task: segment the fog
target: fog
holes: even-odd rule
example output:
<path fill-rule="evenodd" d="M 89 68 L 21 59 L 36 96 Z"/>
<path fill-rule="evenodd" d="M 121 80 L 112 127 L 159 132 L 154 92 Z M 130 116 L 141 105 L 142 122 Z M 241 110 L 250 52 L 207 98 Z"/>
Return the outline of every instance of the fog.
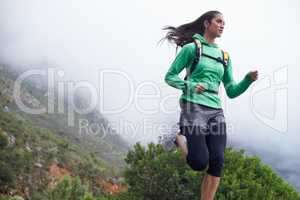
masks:
<path fill-rule="evenodd" d="M 226 24 L 223 36 L 218 42 L 219 46 L 230 53 L 233 64 L 234 78 L 238 83 L 249 70 L 259 70 L 259 79 L 240 97 L 233 99 L 227 98 L 222 85 L 221 96 L 226 117 L 229 127 L 229 144 L 252 150 L 262 156 L 265 162 L 271 163 L 277 170 L 293 169 L 300 168 L 299 154 L 300 150 L 298 130 L 299 126 L 297 113 L 299 113 L 298 96 L 299 87 L 296 80 L 300 71 L 298 64 L 299 28 L 297 20 L 300 16 L 298 9 L 300 4 L 297 0 L 236 1 L 215 0 L 206 2 L 169 0 L 163 1 L 154 0 L 102 1 L 96 0 L 74 1 L 1 0 L 0 5 L 0 63 L 28 70 L 39 68 L 53 68 L 64 71 L 63 81 L 87 82 L 97 90 L 97 107 L 110 122 L 115 129 L 132 143 L 139 141 L 145 143 L 157 140 L 157 136 L 168 130 L 169 126 L 176 123 L 179 117 L 178 99 L 181 92 L 166 85 L 163 80 L 164 76 L 175 56 L 175 47 L 166 43 L 157 44 L 164 35 L 162 28 L 167 25 L 177 26 L 192 21 L 208 10 L 220 10 L 224 15 Z M 299 186 L 300 172 L 294 171 L 294 176 L 286 178 Z"/>

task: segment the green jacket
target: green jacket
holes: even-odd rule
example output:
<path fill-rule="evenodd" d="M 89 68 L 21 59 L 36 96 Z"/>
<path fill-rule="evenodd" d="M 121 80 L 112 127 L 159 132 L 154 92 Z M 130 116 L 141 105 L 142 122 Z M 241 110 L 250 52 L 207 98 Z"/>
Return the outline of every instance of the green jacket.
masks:
<path fill-rule="evenodd" d="M 249 74 L 246 75 L 243 80 L 238 83 L 235 82 L 232 75 L 232 66 L 230 58 L 224 72 L 223 64 L 217 61 L 207 57 L 202 56 L 199 62 L 192 73 L 187 79 L 186 81 L 181 79 L 178 75 L 184 68 L 189 68 L 194 60 L 196 47 L 194 43 L 190 43 L 185 45 L 184 45 L 176 57 L 168 71 L 165 76 L 165 80 L 167 84 L 183 91 L 183 93 L 180 98 L 185 100 L 204 105 L 215 108 L 222 108 L 221 101 L 217 93 L 206 91 L 199 93 L 195 91 L 195 86 L 198 84 L 202 84 L 206 89 L 215 91 L 219 90 L 220 83 L 222 80 L 227 94 L 229 98 L 234 98 L 245 92 L 252 82 L 253 82 Z M 223 57 L 222 52 L 216 44 L 209 44 L 204 37 L 199 34 L 195 34 L 192 38 L 197 39 L 202 43 L 203 49 L 203 53 L 215 57 Z"/>

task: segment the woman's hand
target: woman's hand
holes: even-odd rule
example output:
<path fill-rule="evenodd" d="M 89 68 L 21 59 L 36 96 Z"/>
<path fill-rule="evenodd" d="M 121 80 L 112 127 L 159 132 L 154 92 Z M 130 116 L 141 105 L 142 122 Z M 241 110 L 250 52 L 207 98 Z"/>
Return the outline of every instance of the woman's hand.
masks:
<path fill-rule="evenodd" d="M 196 92 L 200 93 L 204 92 L 206 88 L 200 84 L 197 84 L 195 87 Z"/>
<path fill-rule="evenodd" d="M 256 70 L 254 71 L 250 71 L 248 74 L 252 81 L 256 81 L 258 78 L 258 71 Z"/>

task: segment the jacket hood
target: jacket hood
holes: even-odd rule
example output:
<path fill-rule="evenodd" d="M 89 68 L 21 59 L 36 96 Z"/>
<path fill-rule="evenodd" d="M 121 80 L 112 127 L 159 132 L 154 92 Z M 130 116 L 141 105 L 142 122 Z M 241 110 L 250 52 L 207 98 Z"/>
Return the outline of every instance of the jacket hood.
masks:
<path fill-rule="evenodd" d="M 218 45 L 216 44 L 214 44 L 208 43 L 206 39 L 200 34 L 196 34 L 192 36 L 193 39 L 197 39 L 198 40 L 203 44 L 205 44 L 212 47 L 216 47 L 217 49 Z"/>

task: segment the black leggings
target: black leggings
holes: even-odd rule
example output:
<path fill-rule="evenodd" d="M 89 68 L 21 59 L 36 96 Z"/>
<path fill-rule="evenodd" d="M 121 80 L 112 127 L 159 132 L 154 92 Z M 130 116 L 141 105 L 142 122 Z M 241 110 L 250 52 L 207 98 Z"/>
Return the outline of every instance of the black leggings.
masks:
<path fill-rule="evenodd" d="M 188 149 L 187 162 L 190 167 L 194 170 L 198 171 L 202 171 L 208 167 L 207 173 L 213 176 L 220 177 L 224 163 L 224 153 L 226 145 L 226 138 L 227 140 L 226 131 L 226 122 L 220 122 L 215 118 L 211 118 L 208 122 L 208 128 L 204 128 L 200 126 L 180 126 L 181 134 L 185 135 L 187 139 L 187 145 Z"/>

